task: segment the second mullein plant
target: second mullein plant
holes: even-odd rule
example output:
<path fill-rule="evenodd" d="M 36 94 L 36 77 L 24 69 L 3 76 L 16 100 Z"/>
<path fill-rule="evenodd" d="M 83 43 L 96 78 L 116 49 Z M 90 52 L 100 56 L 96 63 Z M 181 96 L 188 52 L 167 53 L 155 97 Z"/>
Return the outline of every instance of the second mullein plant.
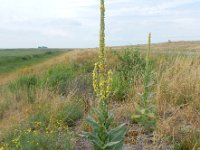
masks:
<path fill-rule="evenodd" d="M 91 132 L 84 132 L 83 135 L 92 143 L 95 150 L 121 150 L 123 145 L 123 143 L 127 129 L 125 128 L 125 124 L 123 124 L 115 128 L 112 128 L 113 122 L 113 116 L 109 113 L 108 106 L 108 99 L 111 92 L 112 78 L 112 72 L 110 69 L 109 72 L 106 68 L 105 44 L 105 21 L 104 23 L 105 15 L 105 11 L 104 0 L 100 0 L 100 11 L 101 15 L 100 20 L 100 49 L 99 60 L 95 65 L 93 72 L 93 85 L 94 91 L 96 94 L 98 101 L 98 103 L 97 108 L 94 109 L 94 113 L 93 115 L 86 118 L 86 122 L 91 126 L 92 130 Z M 96 117 L 91 117 L 94 116 Z"/>
<path fill-rule="evenodd" d="M 155 107 L 152 102 L 151 99 L 154 94 L 151 90 L 153 86 L 152 74 L 153 75 L 150 62 L 149 59 L 149 55 L 151 47 L 151 33 L 149 33 L 148 42 L 148 50 L 146 54 L 146 61 L 145 70 L 143 78 L 143 88 L 144 92 L 140 95 L 140 99 L 141 99 L 139 104 L 136 104 L 135 111 L 132 116 L 132 120 L 136 123 L 137 123 L 145 127 L 146 131 L 150 131 L 151 132 L 155 129 L 156 125 L 156 119 L 155 115 L 156 111 L 155 112 Z"/>

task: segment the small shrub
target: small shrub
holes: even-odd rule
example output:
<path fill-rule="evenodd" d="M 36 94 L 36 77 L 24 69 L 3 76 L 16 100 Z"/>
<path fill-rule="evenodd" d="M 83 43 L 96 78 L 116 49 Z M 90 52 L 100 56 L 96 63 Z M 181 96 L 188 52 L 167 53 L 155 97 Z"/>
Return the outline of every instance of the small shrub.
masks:
<path fill-rule="evenodd" d="M 113 96 L 117 99 L 121 100 L 125 100 L 129 92 L 130 87 L 140 80 L 143 75 L 145 71 L 145 60 L 137 50 L 125 50 L 122 55 L 116 53 L 117 56 L 121 63 L 121 64 L 117 66 L 115 76 L 114 74 L 112 89 L 113 87 Z"/>
<path fill-rule="evenodd" d="M 24 91 L 27 97 L 27 101 L 30 103 L 33 103 L 35 100 L 36 89 L 39 83 L 39 80 L 37 76 L 33 75 L 31 76 L 23 76 L 16 80 L 16 81 L 9 84 L 9 89 L 10 87 L 11 92 L 16 93 L 14 94 L 19 95 L 20 91 L 23 94 Z"/>
<path fill-rule="evenodd" d="M 88 73 L 90 73 L 93 67 L 90 61 L 81 62 L 82 62 L 71 63 L 67 65 L 65 64 L 61 64 L 56 66 L 56 67 L 49 69 L 47 73 L 43 76 L 42 80 L 42 84 L 44 88 L 47 87 L 50 91 L 63 95 L 67 95 L 72 88 L 76 88 L 72 86 L 75 86 L 77 78 L 81 83 L 85 81 L 87 82 L 89 81 L 85 80 L 85 76 L 88 76 Z M 91 81 L 90 83 L 86 83 L 86 84 L 90 84 L 91 87 Z M 77 86 L 79 86 L 78 84 Z"/>
<path fill-rule="evenodd" d="M 125 100 L 128 95 L 128 92 L 130 88 L 129 86 L 130 86 L 127 82 L 123 82 L 122 83 L 121 78 L 119 74 L 120 73 L 116 73 L 113 75 L 112 90 L 113 88 L 112 98 L 118 100 Z"/>
<path fill-rule="evenodd" d="M 117 54 L 118 58 L 121 62 L 121 63 L 117 68 L 117 70 L 121 75 L 122 80 L 125 81 L 132 83 L 139 78 L 144 74 L 146 62 L 145 64 L 145 58 L 143 57 L 142 56 L 138 50 L 131 50 L 127 49 L 126 51 L 125 49 L 122 55 Z"/>
<path fill-rule="evenodd" d="M 40 111 L 36 113 L 35 114 L 30 116 L 28 122 L 29 122 L 29 126 L 33 129 L 35 130 L 36 128 L 40 128 L 44 129 L 48 126 L 50 117 L 48 112 L 44 111 Z"/>
<path fill-rule="evenodd" d="M 67 93 L 68 87 L 68 86 L 75 77 L 76 69 L 75 70 L 74 66 L 58 65 L 57 67 L 50 69 L 46 75 L 45 76 L 43 80 L 45 85 L 52 91 L 57 92 L 60 94 L 65 95 Z"/>

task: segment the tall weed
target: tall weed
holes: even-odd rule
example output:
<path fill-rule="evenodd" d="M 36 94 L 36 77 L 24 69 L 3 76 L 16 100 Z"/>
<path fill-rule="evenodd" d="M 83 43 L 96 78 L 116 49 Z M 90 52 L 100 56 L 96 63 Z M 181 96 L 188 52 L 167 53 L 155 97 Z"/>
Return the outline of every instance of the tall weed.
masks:
<path fill-rule="evenodd" d="M 153 83 L 152 76 L 152 70 L 149 62 L 149 57 L 151 42 L 151 34 L 149 34 L 148 43 L 148 50 L 146 54 L 146 63 L 145 70 L 143 78 L 143 92 L 140 96 L 140 103 L 135 105 L 135 109 L 136 108 L 134 113 L 132 116 L 133 122 L 137 123 L 143 126 L 144 126 L 147 131 L 152 131 L 155 129 L 156 123 L 155 111 L 155 107 L 152 102 L 151 99 L 153 95 L 152 88 Z"/>

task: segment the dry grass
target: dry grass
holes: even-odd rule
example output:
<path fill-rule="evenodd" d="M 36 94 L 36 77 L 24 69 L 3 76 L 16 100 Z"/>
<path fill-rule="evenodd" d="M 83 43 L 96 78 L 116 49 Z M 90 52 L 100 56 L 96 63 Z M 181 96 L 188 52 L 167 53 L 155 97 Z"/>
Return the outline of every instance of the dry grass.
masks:
<path fill-rule="evenodd" d="M 153 51 L 170 51 L 175 52 L 179 51 L 182 52 L 186 51 L 189 52 L 193 52 L 195 51 L 200 52 L 200 41 L 189 41 L 191 42 L 185 41 L 180 41 L 176 42 L 170 42 L 162 43 L 152 44 L 152 46 L 151 46 Z M 143 49 L 147 49 L 147 45 L 143 45 L 143 44 L 141 45 L 126 46 L 124 47 L 121 46 L 111 47 L 115 49 L 120 49 L 129 47 Z"/>
<path fill-rule="evenodd" d="M 159 116 L 160 116 L 158 124 L 158 131 L 159 135 L 167 136 L 171 136 L 175 141 L 177 140 L 183 142 L 190 140 L 190 136 L 195 133 L 200 134 L 200 105 L 199 101 L 200 91 L 200 73 L 199 58 L 191 58 L 177 57 L 172 64 L 172 65 L 167 67 L 158 80 L 156 87 L 156 95 L 155 99 L 157 106 Z M 191 149 L 196 149 L 194 143 L 190 143 Z"/>
<path fill-rule="evenodd" d="M 197 149 L 200 143 L 200 137 L 196 135 L 200 135 L 200 102 L 199 98 L 200 94 L 200 64 L 199 57 L 195 57 L 177 56 L 170 60 L 163 57 L 160 58 L 155 69 L 155 80 L 154 91 L 155 95 L 153 100 L 156 105 L 158 118 L 157 119 L 157 128 L 155 132 L 156 137 L 155 141 L 159 142 L 161 140 L 166 138 L 171 140 L 175 142 L 179 142 L 183 143 L 187 146 L 186 149 Z M 129 94 L 127 101 L 121 104 L 116 105 L 112 106 L 114 107 L 115 116 L 117 116 L 117 120 L 121 120 L 121 121 L 130 119 L 131 112 L 135 111 L 134 104 L 138 102 L 139 98 L 137 93 L 141 93 L 142 89 L 140 85 L 135 85 L 132 90 L 133 92 Z"/>
<path fill-rule="evenodd" d="M 173 58 L 169 58 L 164 56 L 157 58 L 157 56 L 153 56 L 151 58 L 156 60 L 155 73 L 155 82 L 154 89 L 155 95 L 153 100 L 157 108 L 157 128 L 155 132 L 155 141 L 163 140 L 167 138 L 173 141 L 184 142 L 188 144 L 190 149 L 197 149 L 198 143 L 196 138 L 199 136 L 194 136 L 194 133 L 200 134 L 200 61 L 199 57 L 179 56 L 173 56 Z M 0 81 L 0 85 L 8 83 L 10 81 L 15 79 L 22 74 L 40 74 L 44 72 L 48 69 L 58 64 L 66 64 L 75 61 L 77 62 L 91 59 L 92 58 L 97 57 L 97 51 L 94 49 L 90 49 L 86 50 L 75 50 L 49 60 L 40 64 L 31 67 L 31 68 L 20 70 L 15 73 L 8 76 L 1 77 Z M 10 103 L 9 107 L 0 123 L 0 134 L 9 129 L 28 117 L 32 113 L 34 112 L 34 107 L 22 101 L 19 102 L 15 100 Z M 142 92 L 142 87 L 139 81 L 137 85 L 133 86 L 132 91 L 125 102 L 111 102 L 111 110 L 115 113 L 116 119 L 121 122 L 129 120 L 132 112 L 134 111 L 134 103 L 140 100 L 138 94 Z M 39 104 L 46 103 L 48 102 L 53 108 L 58 109 L 61 104 L 62 106 L 62 97 L 43 89 L 44 90 L 37 90 L 37 100 L 35 105 L 39 106 Z M 163 45 L 153 45 L 162 49 L 170 44 L 172 45 L 176 44 L 178 48 L 183 47 L 184 42 L 180 43 L 167 43 Z M 193 43 L 187 43 L 186 48 L 190 49 L 190 47 L 199 50 L 200 47 L 198 41 Z M 110 57 L 112 54 L 108 54 L 109 58 L 107 63 L 112 66 L 117 63 L 118 59 L 115 57 Z M 7 98 L 12 98 L 12 95 L 1 93 L 1 101 Z M 69 100 L 74 95 L 72 89 L 72 94 L 68 96 Z"/>
<path fill-rule="evenodd" d="M 39 111 L 37 110 L 43 110 L 47 106 L 50 113 L 56 113 L 62 107 L 64 103 L 69 102 L 72 100 L 76 93 L 76 91 L 75 90 L 70 92 L 67 97 L 63 97 L 54 93 L 47 91 L 49 90 L 42 89 L 36 90 L 37 94 L 36 100 L 34 104 L 28 104 L 23 98 L 19 101 L 14 100 L 12 101 L 12 105 L 10 105 L 9 110 L 6 111 L 2 120 L 0 120 L 0 135 L 2 135 L 9 131 L 10 130 L 15 129 L 18 125 L 24 121 L 31 115 L 37 112 Z M 0 139 L 1 141 L 1 137 Z"/>

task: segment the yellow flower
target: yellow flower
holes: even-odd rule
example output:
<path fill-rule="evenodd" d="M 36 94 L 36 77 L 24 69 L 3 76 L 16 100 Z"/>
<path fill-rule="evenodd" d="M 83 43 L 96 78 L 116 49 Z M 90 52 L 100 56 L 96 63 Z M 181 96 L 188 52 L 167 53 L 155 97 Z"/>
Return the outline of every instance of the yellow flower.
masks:
<path fill-rule="evenodd" d="M 112 79 L 113 74 L 111 70 L 109 70 L 108 73 L 107 86 L 107 94 L 109 95 L 111 91 L 112 84 L 113 78 Z"/>
<path fill-rule="evenodd" d="M 4 150 L 4 147 L 0 147 L 0 150 Z"/>
<path fill-rule="evenodd" d="M 11 141 L 15 144 L 17 144 L 19 140 L 18 138 L 14 139 Z"/>
<path fill-rule="evenodd" d="M 93 72 L 93 86 L 94 90 L 98 97 L 102 100 L 102 99 L 106 99 L 109 95 L 111 91 L 112 79 L 112 71 L 110 70 L 107 72 L 106 72 L 104 61 L 100 61 L 99 63 L 95 63 L 94 69 Z"/>
<path fill-rule="evenodd" d="M 29 133 L 32 131 L 31 128 L 28 128 L 27 131 Z"/>

